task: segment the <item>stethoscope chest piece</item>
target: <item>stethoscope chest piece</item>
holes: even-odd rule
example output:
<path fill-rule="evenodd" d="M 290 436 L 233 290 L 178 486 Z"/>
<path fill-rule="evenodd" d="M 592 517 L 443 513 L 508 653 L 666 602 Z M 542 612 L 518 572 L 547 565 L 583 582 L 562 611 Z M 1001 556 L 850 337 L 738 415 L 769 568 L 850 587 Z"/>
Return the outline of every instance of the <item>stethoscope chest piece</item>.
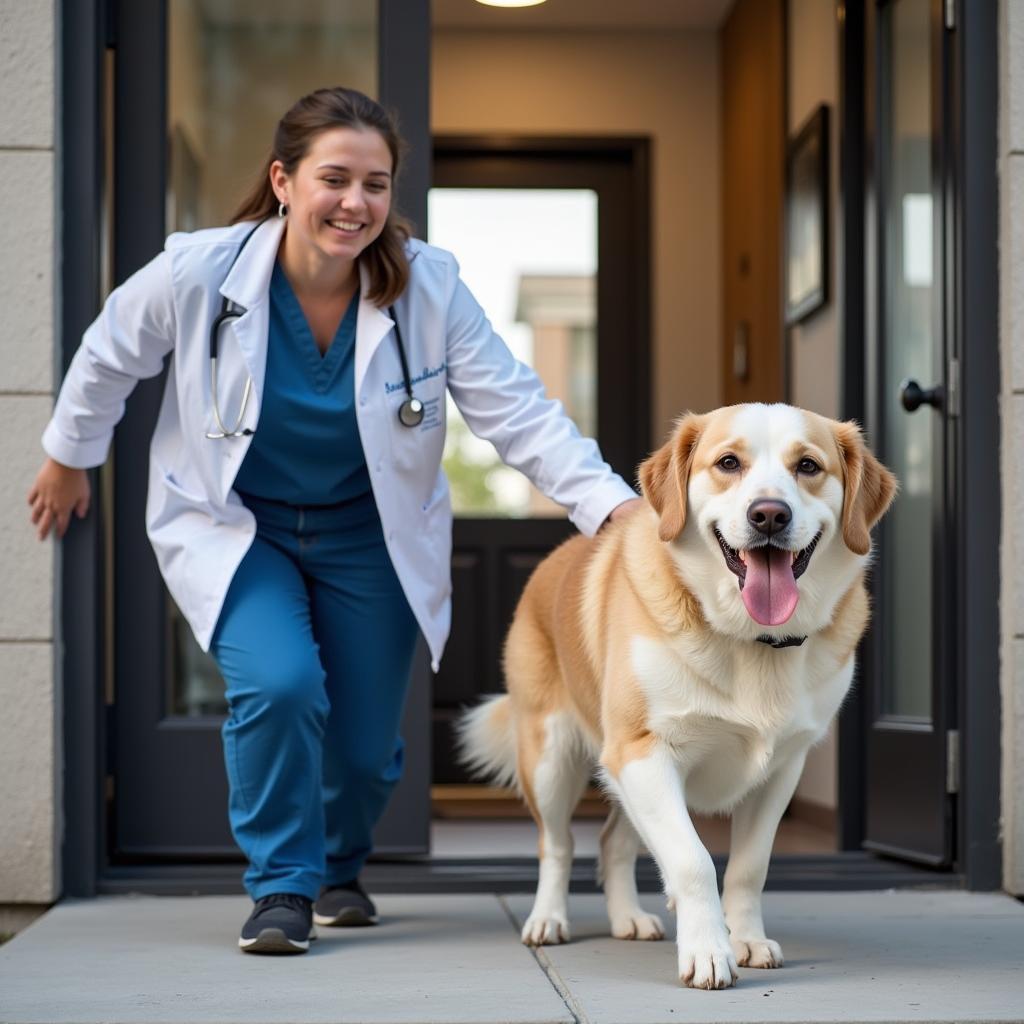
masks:
<path fill-rule="evenodd" d="M 424 417 L 424 408 L 423 403 L 418 399 L 413 397 L 405 400 L 401 405 L 398 413 L 400 422 L 407 427 L 414 427 L 419 426 Z"/>

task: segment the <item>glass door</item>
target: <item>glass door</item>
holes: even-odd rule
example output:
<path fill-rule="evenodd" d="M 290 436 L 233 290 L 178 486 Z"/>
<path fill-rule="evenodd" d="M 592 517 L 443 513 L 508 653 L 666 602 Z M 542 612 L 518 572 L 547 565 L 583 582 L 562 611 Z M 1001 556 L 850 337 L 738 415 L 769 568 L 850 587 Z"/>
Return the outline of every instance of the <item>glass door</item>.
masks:
<path fill-rule="evenodd" d="M 137 0 L 116 6 L 114 277 L 120 282 L 160 249 L 168 233 L 225 224 L 265 158 L 277 119 L 301 95 L 325 85 L 346 84 L 379 98 L 398 111 L 404 134 L 413 144 L 398 205 L 422 226 L 430 154 L 421 143 L 427 136 L 429 13 L 427 0 L 337 0 L 296 0 L 286 5 L 230 0 Z M 149 445 L 163 388 L 163 379 L 142 382 L 132 396 L 114 446 L 114 685 L 109 714 L 111 858 L 211 862 L 239 856 L 228 826 L 227 795 L 220 731 L 226 711 L 223 682 L 213 661 L 201 651 L 161 581 L 143 528 Z M 426 852 L 429 844 L 429 677 L 420 657 L 405 716 L 406 774 L 376 835 L 378 852 Z"/>
<path fill-rule="evenodd" d="M 953 185 L 945 104 L 948 69 L 941 5 L 930 0 L 896 0 L 877 6 L 868 20 L 869 84 L 874 100 L 868 151 L 874 154 L 870 191 L 874 198 L 868 244 L 870 389 L 869 428 L 883 459 L 900 479 L 900 494 L 880 526 L 878 552 L 873 572 L 875 590 L 867 760 L 866 846 L 938 866 L 951 863 L 953 798 L 947 785 L 947 757 L 955 752 L 955 733 L 951 728 L 955 634 L 951 627 L 957 563 L 949 506 L 952 480 L 950 419 L 955 413 L 956 364 L 949 311 L 951 264 L 948 209 Z"/>

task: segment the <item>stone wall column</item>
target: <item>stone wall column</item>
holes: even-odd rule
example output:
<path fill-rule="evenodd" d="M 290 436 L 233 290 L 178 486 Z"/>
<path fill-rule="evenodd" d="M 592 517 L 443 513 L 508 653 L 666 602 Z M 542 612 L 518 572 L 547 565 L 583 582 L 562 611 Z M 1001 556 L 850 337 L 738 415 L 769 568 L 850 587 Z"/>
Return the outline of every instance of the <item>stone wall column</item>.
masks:
<path fill-rule="evenodd" d="M 1001 460 L 1002 464 L 1001 615 L 1002 760 L 1002 828 L 1004 847 L 1004 887 L 1013 894 L 1024 894 L 1024 4 L 1018 0 L 1001 0 L 1000 18 L 999 129 L 1000 233 Z"/>
<path fill-rule="evenodd" d="M 26 495 L 44 456 L 39 437 L 51 411 L 57 367 L 56 296 L 57 239 L 56 120 L 57 3 L 32 0 L 0 0 L 0 310 L 0 545 L 0 800 L 0 906 L 52 903 L 60 895 L 61 743 L 59 700 L 54 683 L 54 632 L 55 542 L 39 543 L 29 522 Z"/>

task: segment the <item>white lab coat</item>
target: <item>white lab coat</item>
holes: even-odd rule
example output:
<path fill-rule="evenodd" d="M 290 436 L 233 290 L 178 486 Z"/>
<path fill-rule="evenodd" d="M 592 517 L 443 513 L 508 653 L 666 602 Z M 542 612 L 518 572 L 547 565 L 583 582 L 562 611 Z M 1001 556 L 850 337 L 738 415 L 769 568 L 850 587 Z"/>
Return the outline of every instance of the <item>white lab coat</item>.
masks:
<path fill-rule="evenodd" d="M 207 650 L 231 579 L 255 536 L 255 519 L 231 488 L 252 438 L 206 439 L 215 424 L 210 392 L 209 329 L 224 295 L 247 311 L 221 329 L 217 370 L 221 415 L 229 430 L 234 426 L 247 376 L 254 388 L 242 426 L 256 430 L 264 384 L 268 333 L 269 283 L 285 222 L 276 217 L 261 224 L 239 255 L 239 248 L 252 223 L 169 236 L 164 251 L 110 294 L 97 320 L 88 329 L 68 371 L 42 442 L 47 454 L 65 465 L 86 468 L 103 464 L 126 399 L 138 379 L 157 376 L 167 355 L 172 357 L 159 417 L 151 442 L 146 524 L 164 581 L 203 650 Z M 504 461 L 524 472 L 541 491 L 568 508 L 573 523 L 591 536 L 615 505 L 636 495 L 602 460 L 595 442 L 581 437 L 558 403 L 546 398 L 534 372 L 514 359 L 460 279 L 453 255 L 413 239 L 410 284 L 396 304 L 415 394 L 428 408 L 422 425 L 412 429 L 399 424 L 397 409 L 406 396 L 390 317 L 367 300 L 363 276 L 355 343 L 355 389 L 358 427 L 389 554 L 437 669 L 450 627 L 451 504 L 441 462 L 444 439 L 444 394 L 447 387 L 473 432 L 493 443 Z"/>

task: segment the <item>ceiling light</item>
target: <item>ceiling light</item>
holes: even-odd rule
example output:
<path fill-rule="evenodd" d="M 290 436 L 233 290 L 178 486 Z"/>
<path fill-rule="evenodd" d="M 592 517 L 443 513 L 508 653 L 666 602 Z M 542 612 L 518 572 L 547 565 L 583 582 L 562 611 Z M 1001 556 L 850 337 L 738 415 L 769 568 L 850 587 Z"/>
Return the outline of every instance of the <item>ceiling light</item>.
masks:
<path fill-rule="evenodd" d="M 476 1 L 487 6 L 506 8 L 517 8 L 535 6 L 545 2 L 545 0 L 478 0 Z"/>

